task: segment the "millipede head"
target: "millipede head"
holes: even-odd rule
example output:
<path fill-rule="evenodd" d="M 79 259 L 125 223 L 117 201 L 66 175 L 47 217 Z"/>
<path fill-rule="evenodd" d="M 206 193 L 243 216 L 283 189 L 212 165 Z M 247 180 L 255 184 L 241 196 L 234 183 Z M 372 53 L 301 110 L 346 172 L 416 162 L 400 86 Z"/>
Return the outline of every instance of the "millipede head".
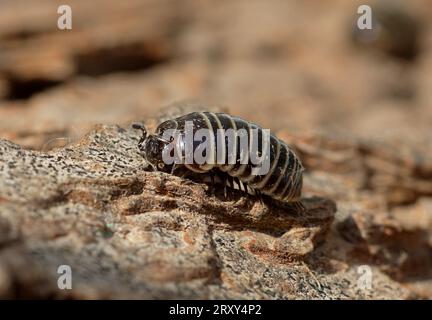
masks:
<path fill-rule="evenodd" d="M 142 131 L 142 136 L 138 144 L 138 147 L 147 163 L 155 170 L 164 168 L 164 162 L 162 157 L 163 153 L 163 150 L 170 142 L 156 135 L 148 135 L 146 129 L 144 125 L 140 123 L 132 123 L 132 128 Z"/>

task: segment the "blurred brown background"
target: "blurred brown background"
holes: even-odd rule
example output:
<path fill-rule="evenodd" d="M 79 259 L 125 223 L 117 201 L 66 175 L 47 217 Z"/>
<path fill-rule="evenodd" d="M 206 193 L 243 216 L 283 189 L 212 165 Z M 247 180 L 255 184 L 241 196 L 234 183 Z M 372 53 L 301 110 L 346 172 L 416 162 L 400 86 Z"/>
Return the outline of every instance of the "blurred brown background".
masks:
<path fill-rule="evenodd" d="M 171 102 L 192 99 L 226 107 L 230 112 L 275 130 L 285 129 L 293 133 L 320 130 L 371 138 L 401 140 L 423 146 L 430 143 L 432 115 L 432 2 L 427 0 L 405 1 L 283 1 L 165 1 L 153 0 L 105 1 L 71 0 L 73 29 L 60 31 L 57 27 L 57 9 L 64 1 L 39 0 L 18 1 L 1 1 L 0 6 L 0 136 L 33 149 L 48 149 L 71 140 L 51 140 L 57 138 L 77 139 L 98 123 L 121 123 L 150 117 Z M 371 4 L 374 15 L 374 30 L 369 34 L 356 31 L 357 9 L 360 4 Z"/>

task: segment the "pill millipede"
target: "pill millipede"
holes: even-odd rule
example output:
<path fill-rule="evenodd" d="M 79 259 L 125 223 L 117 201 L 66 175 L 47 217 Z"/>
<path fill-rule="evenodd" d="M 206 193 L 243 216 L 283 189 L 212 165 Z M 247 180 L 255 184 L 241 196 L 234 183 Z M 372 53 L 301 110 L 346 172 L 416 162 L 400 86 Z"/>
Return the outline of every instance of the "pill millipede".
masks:
<path fill-rule="evenodd" d="M 304 168 L 300 160 L 291 148 L 283 141 L 272 134 L 269 135 L 269 150 L 268 154 L 270 165 L 268 172 L 264 174 L 251 174 L 256 166 L 248 157 L 244 162 L 244 155 L 241 151 L 236 137 L 234 141 L 234 148 L 228 149 L 226 136 L 222 136 L 218 133 L 231 129 L 235 132 L 242 128 L 252 140 L 252 130 L 258 133 L 257 137 L 262 137 L 264 133 L 262 128 L 254 123 L 245 120 L 225 113 L 203 112 L 193 112 L 179 117 L 167 120 L 158 125 L 154 134 L 148 135 L 145 127 L 141 124 L 134 124 L 133 128 L 142 130 L 142 136 L 138 145 L 139 150 L 152 169 L 187 178 L 190 175 L 206 175 L 214 185 L 215 177 L 226 187 L 237 188 L 244 192 L 260 196 L 264 195 L 282 202 L 298 205 L 299 208 L 304 208 L 300 201 L 303 180 L 302 175 Z M 175 143 L 183 157 L 185 153 L 185 136 L 186 124 L 189 120 L 192 125 L 192 129 L 194 133 L 201 129 L 208 129 L 211 134 L 211 145 L 209 158 L 216 159 L 218 151 L 226 161 L 216 161 L 203 163 L 189 162 L 166 164 L 162 156 L 168 145 L 173 139 L 167 140 L 164 136 L 165 130 L 176 130 L 179 134 Z M 262 156 L 264 152 L 262 143 L 258 143 L 258 153 Z M 193 144 L 193 152 L 197 148 L 197 144 Z M 229 157 L 233 157 L 234 161 L 229 161 Z"/>

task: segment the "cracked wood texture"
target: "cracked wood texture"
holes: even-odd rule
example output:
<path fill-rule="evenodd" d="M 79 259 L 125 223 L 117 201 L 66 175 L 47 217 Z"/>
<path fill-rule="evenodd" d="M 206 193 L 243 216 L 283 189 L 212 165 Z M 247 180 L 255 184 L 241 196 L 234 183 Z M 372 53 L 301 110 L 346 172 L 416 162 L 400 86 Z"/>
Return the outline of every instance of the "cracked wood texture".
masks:
<path fill-rule="evenodd" d="M 294 1 L 228 0 L 216 6 L 207 1 L 181 0 L 73 1 L 73 30 L 57 30 L 57 8 L 63 0 L 0 0 L 0 298 L 150 298 L 343 299 L 432 299 L 432 107 L 432 7 L 424 0 L 407 1 L 400 7 L 393 1 L 370 1 L 381 33 L 368 34 L 353 29 L 362 0 Z M 137 152 L 138 132 L 130 129 L 131 122 L 143 121 L 150 131 L 162 120 L 196 110 L 224 111 L 271 129 L 277 136 L 293 146 L 305 166 L 303 201 L 307 210 L 303 215 L 277 202 L 262 202 L 233 190 L 225 199 L 221 187 L 212 191 L 204 184 L 160 173 L 147 172 L 145 162 Z M 72 266 L 73 290 L 59 290 L 57 267 L 64 264 Z M 360 289 L 358 267 L 365 265 L 372 269 L 372 289 Z"/>

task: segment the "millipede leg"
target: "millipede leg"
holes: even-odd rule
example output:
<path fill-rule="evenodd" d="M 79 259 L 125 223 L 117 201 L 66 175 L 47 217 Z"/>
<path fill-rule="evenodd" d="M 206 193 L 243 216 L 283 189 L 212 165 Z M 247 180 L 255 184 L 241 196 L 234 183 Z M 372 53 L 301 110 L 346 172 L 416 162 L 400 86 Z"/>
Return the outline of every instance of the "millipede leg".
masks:
<path fill-rule="evenodd" d="M 224 189 L 224 197 L 226 200 L 227 196 L 227 189 L 228 179 L 227 175 L 224 175 L 220 174 L 219 176 Z"/>
<path fill-rule="evenodd" d="M 211 181 L 210 188 L 211 194 L 214 195 L 215 193 L 215 173 L 214 171 L 210 171 L 209 173 Z"/>
<path fill-rule="evenodd" d="M 224 192 L 226 197 L 227 193 L 226 195 L 227 191 L 227 187 L 231 188 L 229 189 L 234 189 L 234 181 L 233 177 L 229 176 L 230 175 L 225 175 L 224 180 L 225 187 Z"/>
<path fill-rule="evenodd" d="M 242 182 L 244 190 L 246 194 L 249 194 L 248 187 L 248 185 L 247 184 Z"/>
<path fill-rule="evenodd" d="M 303 204 L 300 200 L 298 201 L 292 202 L 290 203 L 293 207 L 294 208 L 301 213 L 303 213 L 307 211 L 306 207 Z"/>
<path fill-rule="evenodd" d="M 262 195 L 261 191 L 255 189 L 255 194 L 261 204 L 264 204 L 263 193 Z"/>
<path fill-rule="evenodd" d="M 188 178 L 186 177 L 190 174 L 190 170 L 183 166 L 179 166 L 173 165 L 173 167 L 171 171 L 172 174 L 181 178 Z"/>
<path fill-rule="evenodd" d="M 239 178 L 235 177 L 233 179 L 234 181 L 237 185 L 239 190 L 242 191 L 243 191 L 241 186 L 241 182 L 240 182 Z"/>
<path fill-rule="evenodd" d="M 171 173 L 172 175 L 176 172 L 174 171 L 179 167 L 175 164 L 174 163 L 171 169 Z"/>

